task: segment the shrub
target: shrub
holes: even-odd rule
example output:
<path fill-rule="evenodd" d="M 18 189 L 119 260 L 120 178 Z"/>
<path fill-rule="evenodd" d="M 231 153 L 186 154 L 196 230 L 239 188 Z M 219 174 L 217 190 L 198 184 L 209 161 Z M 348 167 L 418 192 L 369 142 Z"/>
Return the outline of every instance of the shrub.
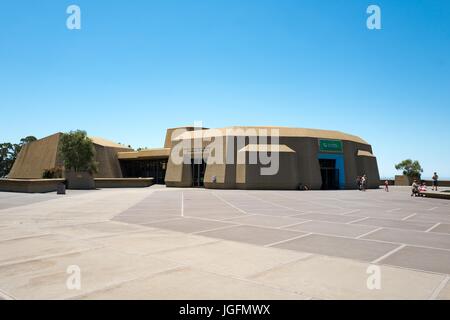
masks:
<path fill-rule="evenodd" d="M 84 172 L 97 173 L 97 164 L 94 160 L 95 156 L 95 150 L 94 145 L 91 139 L 87 137 L 87 133 L 85 131 L 77 130 L 78 131 L 73 131 L 63 134 L 61 138 L 59 152 L 63 161 L 66 170 L 72 170 L 76 172 Z"/>

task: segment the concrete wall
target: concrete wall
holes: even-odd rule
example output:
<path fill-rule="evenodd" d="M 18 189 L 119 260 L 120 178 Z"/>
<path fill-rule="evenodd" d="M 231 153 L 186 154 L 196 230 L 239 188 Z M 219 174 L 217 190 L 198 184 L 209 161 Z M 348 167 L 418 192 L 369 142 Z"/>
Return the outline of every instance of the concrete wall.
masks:
<path fill-rule="evenodd" d="M 148 187 L 153 185 L 153 178 L 122 178 L 118 179 L 110 178 L 94 178 L 96 188 L 141 188 Z"/>
<path fill-rule="evenodd" d="M 60 166 L 61 168 L 63 164 L 58 154 L 58 149 L 61 135 L 61 132 L 48 137 L 35 141 L 24 146 L 18 156 L 8 176 L 11 179 L 41 179 L 43 174 L 44 170 L 54 168 Z M 98 164 L 99 171 L 95 175 L 96 178 L 122 178 L 122 174 L 120 166 L 117 156 L 117 152 L 122 152 L 130 151 L 130 149 L 102 145 L 94 143 L 95 151 L 95 160 Z"/>
<path fill-rule="evenodd" d="M 261 166 L 248 164 L 248 154 L 246 155 L 247 165 L 238 164 L 237 157 L 238 151 L 242 146 L 237 145 L 236 137 L 226 137 L 227 141 L 223 148 L 224 161 L 231 154 L 234 160 L 234 164 L 208 164 L 205 173 L 205 188 L 221 188 L 225 189 L 234 188 L 257 189 L 296 189 L 301 185 L 306 185 L 313 189 L 320 189 L 322 185 L 322 180 L 319 161 L 319 154 L 325 157 L 343 158 L 342 175 L 341 180 L 343 189 L 356 189 L 356 176 L 366 174 L 368 178 L 368 188 L 378 188 L 380 180 L 376 158 L 371 156 L 358 156 L 358 150 L 365 151 L 371 155 L 372 149 L 370 145 L 351 141 L 343 141 L 343 153 L 326 153 L 319 151 L 319 138 L 299 137 L 280 137 L 277 143 L 281 145 L 285 145 L 295 151 L 293 154 L 280 153 L 280 172 L 273 176 L 261 176 L 260 172 Z M 176 165 L 169 159 L 166 180 L 167 186 L 182 187 L 190 187 L 192 182 L 190 165 Z M 200 144 L 204 147 L 215 140 L 214 139 Z M 253 143 L 247 136 L 245 144 Z M 214 175 L 217 183 L 212 182 Z M 233 139 L 233 144 L 229 143 Z"/>
<path fill-rule="evenodd" d="M 58 184 L 65 182 L 65 179 L 0 179 L 0 191 L 5 192 L 35 193 L 41 193 L 56 192 Z"/>
<path fill-rule="evenodd" d="M 61 133 L 58 133 L 53 135 L 24 145 L 15 162 L 8 176 L 11 179 L 41 179 L 43 174 L 44 170 L 54 168 L 62 163 L 58 158 L 58 146 Z"/>

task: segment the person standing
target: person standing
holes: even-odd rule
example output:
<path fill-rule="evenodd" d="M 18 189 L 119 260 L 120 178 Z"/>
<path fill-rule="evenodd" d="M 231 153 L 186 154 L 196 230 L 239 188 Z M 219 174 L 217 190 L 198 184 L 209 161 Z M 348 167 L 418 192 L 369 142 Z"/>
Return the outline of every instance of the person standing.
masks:
<path fill-rule="evenodd" d="M 389 181 L 387 180 L 385 180 L 384 185 L 385 183 L 385 188 L 383 189 L 387 192 L 389 192 Z"/>
<path fill-rule="evenodd" d="M 357 176 L 356 180 L 356 184 L 359 191 L 361 191 L 361 176 Z"/>
<path fill-rule="evenodd" d="M 434 174 L 432 178 L 433 182 L 432 183 L 432 191 L 438 191 L 438 181 L 439 177 L 435 171 Z"/>
<path fill-rule="evenodd" d="M 361 177 L 361 189 L 362 191 L 366 191 L 367 180 L 367 176 L 366 175 L 363 175 L 362 179 Z"/>

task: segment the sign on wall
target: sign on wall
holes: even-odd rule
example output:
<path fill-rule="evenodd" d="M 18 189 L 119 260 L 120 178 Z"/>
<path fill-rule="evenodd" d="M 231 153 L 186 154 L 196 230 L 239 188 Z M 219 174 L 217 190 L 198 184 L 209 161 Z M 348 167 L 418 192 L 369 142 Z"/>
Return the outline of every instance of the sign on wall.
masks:
<path fill-rule="evenodd" d="M 319 150 L 322 152 L 329 152 L 342 153 L 343 151 L 343 144 L 341 140 L 331 140 L 319 139 Z"/>

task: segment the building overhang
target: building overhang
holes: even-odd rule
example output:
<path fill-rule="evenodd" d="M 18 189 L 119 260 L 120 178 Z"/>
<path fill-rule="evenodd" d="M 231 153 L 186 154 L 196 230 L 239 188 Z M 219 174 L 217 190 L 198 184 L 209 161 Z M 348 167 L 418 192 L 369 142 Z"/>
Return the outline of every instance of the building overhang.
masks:
<path fill-rule="evenodd" d="M 168 158 L 170 154 L 170 148 L 157 148 L 153 149 L 147 149 L 139 151 L 127 152 L 118 152 L 117 156 L 119 160 L 148 160 L 155 159 Z"/>

